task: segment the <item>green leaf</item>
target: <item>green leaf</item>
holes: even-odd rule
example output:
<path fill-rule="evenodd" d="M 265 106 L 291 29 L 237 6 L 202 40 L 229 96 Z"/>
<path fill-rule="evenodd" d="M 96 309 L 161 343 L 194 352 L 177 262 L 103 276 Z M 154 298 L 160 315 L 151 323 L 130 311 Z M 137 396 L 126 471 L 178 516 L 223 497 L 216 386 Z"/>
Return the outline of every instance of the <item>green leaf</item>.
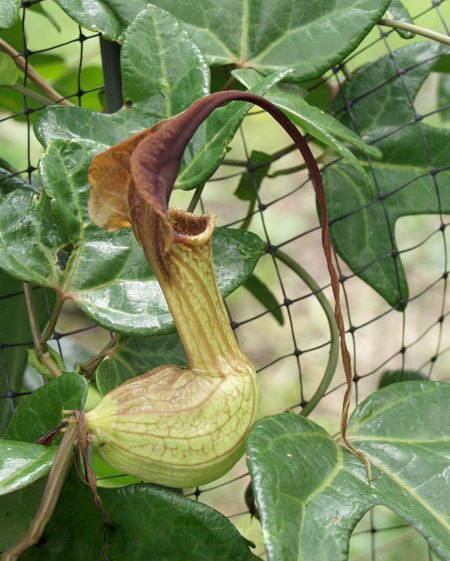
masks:
<path fill-rule="evenodd" d="M 351 124 L 348 112 L 342 113 L 343 96 L 352 102 L 352 118 L 359 132 L 376 143 L 384 156 L 382 161 L 369 163 L 361 159 L 362 166 L 372 173 L 378 191 L 377 195 L 369 194 L 361 184 L 361 179 L 350 166 L 341 163 L 327 167 L 324 175 L 325 187 L 334 243 L 338 252 L 354 273 L 375 289 L 393 307 L 403 310 L 408 300 L 408 286 L 395 238 L 395 224 L 398 218 L 408 215 L 450 213 L 450 173 L 447 156 L 450 149 L 450 130 L 430 126 L 422 122 L 414 122 L 409 98 L 414 99 L 442 50 L 441 46 L 423 41 L 394 52 L 398 67 L 409 70 L 401 77 L 389 55 L 367 66 L 348 81 L 343 88 L 343 95 L 338 96 L 334 108 L 344 124 Z M 435 173 L 436 185 L 430 172 Z"/>
<path fill-rule="evenodd" d="M 236 64 L 256 69 L 264 73 L 292 68 L 291 78 L 302 80 L 317 77 L 339 62 L 358 45 L 380 18 L 389 5 L 389 0 L 337 0 L 333 2 L 300 3 L 289 0 L 267 0 L 260 2 L 233 0 L 222 1 L 213 5 L 206 0 L 201 0 L 187 9 L 186 4 L 170 0 L 154 0 L 153 3 L 168 11 L 183 21 L 211 65 Z"/>
<path fill-rule="evenodd" d="M 446 122 L 450 121 L 450 107 L 447 107 L 450 104 L 450 75 L 446 74 L 439 75 L 438 90 L 438 107 L 446 107 L 445 109 L 442 110 L 438 113 L 441 119 Z"/>
<path fill-rule="evenodd" d="M 121 65 L 123 77 L 123 96 L 126 101 L 126 106 L 113 115 L 101 114 L 75 107 L 52 107 L 43 112 L 36 126 L 36 136 L 45 145 L 52 139 L 73 139 L 98 151 L 102 151 L 130 136 L 186 109 L 197 99 L 207 94 L 209 90 L 209 71 L 203 56 L 187 34 L 183 33 L 179 22 L 168 13 L 150 5 L 133 22 L 126 32 L 121 54 Z M 213 174 L 226 154 L 227 147 L 251 105 L 247 103 L 233 102 L 213 113 L 195 134 L 186 151 L 180 173 L 177 178 L 176 187 L 187 189 L 193 188 L 204 182 Z M 285 71 L 270 76 L 257 85 L 253 93 L 260 95 L 286 75 Z"/>
<path fill-rule="evenodd" d="M 255 558 L 251 553 L 247 542 L 228 519 L 208 506 L 185 497 L 174 491 L 150 485 L 134 485 L 119 489 L 99 489 L 101 500 L 113 523 L 113 527 L 105 534 L 102 518 L 94 503 L 91 491 L 88 486 L 80 482 L 73 469 L 64 486 L 53 517 L 47 526 L 41 543 L 31 548 L 21 556 L 21 561 L 59 561 L 63 558 L 69 561 L 98 561 L 101 557 L 104 535 L 107 544 L 103 553 L 110 561 L 148 561 L 152 560 L 177 561 L 251 561 Z M 0 498 L 0 520 L 2 531 L 0 538 L 0 551 L 12 546 L 25 531 L 37 506 L 43 483 L 38 481 L 31 487 Z M 165 531 L 160 531 L 163 520 Z"/>
<path fill-rule="evenodd" d="M 40 163 L 40 174 L 43 190 L 39 198 L 29 192 L 17 190 L 5 196 L 0 205 L 0 266 L 14 276 L 33 283 L 54 288 L 62 294 L 74 300 L 86 314 L 105 327 L 120 332 L 143 335 L 174 330 L 174 325 L 158 282 L 150 268 L 139 245 L 130 229 L 111 233 L 92 224 L 87 212 L 87 204 L 90 188 L 87 178 L 87 169 L 98 147 L 74 142 L 54 141 L 49 146 Z M 216 229 L 213 239 L 213 256 L 219 288 L 225 296 L 236 289 L 250 274 L 264 251 L 264 244 L 256 235 L 236 230 Z"/>
<path fill-rule="evenodd" d="M 50 469 L 56 453 L 56 447 L 46 447 L 41 445 L 24 442 L 12 441 L 0 439 L 0 495 L 7 494 L 29 485 L 46 474 Z"/>
<path fill-rule="evenodd" d="M 385 387 L 391 384 L 396 383 L 407 381 L 425 381 L 426 377 L 420 372 L 415 371 L 411 370 L 396 370 L 392 371 L 384 371 L 377 387 L 381 388 Z"/>
<path fill-rule="evenodd" d="M 394 384 L 376 392 L 359 405 L 350 420 L 348 436 L 353 445 L 366 454 L 372 465 L 374 479 L 368 486 L 366 469 L 361 461 L 338 445 L 326 431 L 306 418 L 288 413 L 262 419 L 255 426 L 247 441 L 250 470 L 255 494 L 259 506 L 264 539 L 270 561 L 343 561 L 347 560 L 349 538 L 356 524 L 369 509 L 378 504 L 384 505 L 413 526 L 423 535 L 437 554 L 445 560 L 450 559 L 450 529 L 448 519 L 448 505 L 450 501 L 450 489 L 447 482 L 450 429 L 450 385 L 433 382 L 404 382 Z"/>
<path fill-rule="evenodd" d="M 382 154 L 376 147 L 367 145 L 358 135 L 349 128 L 343 125 L 331 115 L 318 108 L 307 103 L 297 85 L 289 84 L 278 84 L 271 88 L 265 95 L 267 99 L 276 105 L 296 124 L 312 136 L 339 154 L 359 171 L 369 187 L 373 190 L 372 182 L 361 163 L 342 142 L 346 142 L 361 151 L 376 158 L 380 158 Z M 248 87 L 252 87 L 260 81 L 261 75 L 252 70 L 239 70 L 232 72 L 234 76 Z"/>
<path fill-rule="evenodd" d="M 249 160 L 249 169 L 243 174 L 235 191 L 234 195 L 241 200 L 252 202 L 256 201 L 256 194 L 259 189 L 262 182 L 269 170 L 272 158 L 271 156 L 263 152 L 257 151 L 252 151 Z"/>
<path fill-rule="evenodd" d="M 96 372 L 96 385 L 103 395 L 133 377 L 137 376 L 163 364 L 174 364 L 178 366 L 184 366 L 188 363 L 184 350 L 177 333 L 167 335 L 144 337 L 120 337 L 117 343 L 99 366 Z"/>
<path fill-rule="evenodd" d="M 266 0 L 262 3 L 238 0 L 225 0 L 212 4 L 207 0 L 200 0 L 193 5 L 173 0 L 153 0 L 153 4 L 168 11 L 185 24 L 185 28 L 190 32 L 211 65 L 237 64 L 257 69 L 267 73 L 292 68 L 292 77 L 304 79 L 316 77 L 344 59 L 359 44 L 388 8 L 390 0 L 336 0 L 332 2 L 299 3 L 288 0 Z M 120 40 L 124 29 L 147 3 L 142 0 L 111 2 L 107 0 L 56 0 L 78 23 L 94 31 L 100 31 L 111 39 Z"/>
<path fill-rule="evenodd" d="M 27 361 L 27 349 L 25 343 L 32 344 L 27 309 L 21 283 L 0 270 L 0 342 L 4 345 L 2 352 L 7 368 L 7 373 L 3 368 L 0 372 L 0 395 L 6 395 L 9 390 L 17 392 L 22 391 L 22 381 Z M 33 294 L 35 307 L 41 329 L 44 328 L 45 324 L 48 319 L 47 304 L 51 307 L 56 299 L 52 293 L 47 295 L 43 289 L 34 289 Z M 6 397 L 0 397 L 0 433 L 1 435 L 13 411 L 13 400 Z"/>
<path fill-rule="evenodd" d="M 19 16 L 20 4 L 20 0 L 0 0 L 0 28 L 6 28 L 11 27 L 15 23 Z"/>
<path fill-rule="evenodd" d="M 18 79 L 19 74 L 17 66 L 9 55 L 5 53 L 0 51 L 0 86 L 11 86 L 15 85 Z M 0 11 L 2 8 L 0 4 Z"/>
<path fill-rule="evenodd" d="M 82 409 L 87 395 L 88 385 L 85 379 L 81 375 L 70 373 L 65 373 L 58 378 L 46 384 L 34 392 L 18 407 L 5 432 L 4 437 L 9 440 L 16 440 L 28 442 L 33 442 L 58 425 L 62 419 L 64 410 Z"/>
<path fill-rule="evenodd" d="M 408 10 L 405 6 L 403 0 L 391 0 L 388 10 L 385 17 L 406 23 L 412 24 L 414 23 Z M 414 37 L 414 34 L 408 31 L 396 29 L 397 33 L 404 39 L 409 39 Z"/>
<path fill-rule="evenodd" d="M 285 324 L 282 309 L 276 298 L 272 292 L 256 275 L 252 274 L 244 283 L 243 286 L 263 305 L 265 309 L 269 311 L 277 322 L 281 325 Z"/>
<path fill-rule="evenodd" d="M 439 56 L 446 50 L 443 46 L 431 41 L 417 43 L 395 50 L 393 56 L 387 55 L 365 66 L 345 83 L 341 92 L 337 94 L 332 106 L 333 112 L 339 116 L 340 121 L 348 127 L 355 129 L 355 123 L 360 135 L 375 139 L 388 129 L 395 128 L 410 122 L 413 117 L 411 105 L 424 81 L 439 62 Z M 346 101 L 352 102 L 351 115 L 346 108 Z M 399 69 L 405 70 L 404 75 L 399 75 Z"/>

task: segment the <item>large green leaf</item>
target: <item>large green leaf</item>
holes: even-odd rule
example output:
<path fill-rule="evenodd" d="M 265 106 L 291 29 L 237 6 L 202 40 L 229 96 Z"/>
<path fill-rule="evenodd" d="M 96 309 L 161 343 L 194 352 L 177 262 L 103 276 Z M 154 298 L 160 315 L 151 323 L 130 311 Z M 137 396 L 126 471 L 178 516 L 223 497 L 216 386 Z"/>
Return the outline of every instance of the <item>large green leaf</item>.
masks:
<path fill-rule="evenodd" d="M 0 0 L 0 28 L 6 28 L 10 27 L 15 23 L 19 16 L 20 4 L 21 4 L 20 0 Z"/>
<path fill-rule="evenodd" d="M 362 462 L 337 444 L 326 431 L 306 418 L 288 413 L 265 418 L 258 422 L 248 438 L 249 465 L 255 494 L 260 510 L 264 538 L 270 561 L 346 561 L 351 532 L 364 513 L 377 504 L 385 505 L 418 530 L 443 560 L 450 560 L 450 532 L 449 519 L 450 489 L 448 485 L 450 438 L 450 385 L 433 382 L 404 382 L 391 385 L 374 393 L 357 407 L 349 423 L 349 439 L 371 461 L 374 479 L 368 486 L 366 469 Z"/>
<path fill-rule="evenodd" d="M 15 440 L 29 442 L 33 442 L 58 425 L 62 419 L 64 410 L 82 409 L 87 395 L 88 385 L 85 379 L 78 374 L 67 373 L 41 387 L 30 395 L 17 409 L 6 430 L 4 437 L 9 440 Z"/>
<path fill-rule="evenodd" d="M 372 175 L 377 188 L 377 194 L 372 194 L 363 188 L 362 180 L 349 165 L 342 163 L 328 167 L 324 175 L 329 217 L 332 222 L 332 234 L 336 249 L 352 270 L 383 296 L 394 308 L 403 309 L 408 301 L 408 285 L 395 240 L 395 224 L 398 218 L 406 215 L 444 213 L 450 212 L 450 171 L 448 167 L 448 153 L 450 149 L 450 130 L 430 126 L 420 121 L 414 122 L 410 99 L 414 99 L 421 85 L 431 70 L 442 50 L 441 46 L 425 42 L 406 47 L 394 52 L 397 68 L 389 55 L 364 68 L 345 84 L 342 94 L 338 96 L 334 108 L 344 124 L 350 125 L 352 120 L 360 134 L 377 144 L 384 156 L 382 161 L 369 163 L 361 158 L 361 162 Z M 351 115 L 344 110 L 343 99 L 352 102 Z M 404 75 L 398 74 L 398 68 L 406 69 Z"/>
<path fill-rule="evenodd" d="M 123 96 L 127 104 L 115 114 L 109 115 L 75 107 L 52 107 L 44 111 L 36 126 L 36 135 L 45 146 L 52 139 L 73 139 L 96 150 L 101 151 L 146 128 L 183 111 L 197 99 L 207 94 L 209 90 L 209 71 L 205 61 L 197 47 L 182 29 L 179 22 L 170 14 L 154 6 L 150 6 L 134 20 L 126 32 L 121 54 L 121 63 L 123 83 Z M 226 153 L 226 149 L 250 106 L 248 103 L 234 102 L 214 112 L 196 133 L 186 150 L 181 171 L 175 186 L 187 189 L 192 188 L 207 180 L 216 170 Z M 263 96 L 264 92 L 284 76 L 283 72 L 264 79 L 252 92 Z"/>
<path fill-rule="evenodd" d="M 262 0 L 257 2 L 246 0 L 228 0 L 212 3 L 208 0 L 199 0 L 193 4 L 177 0 L 153 0 L 153 4 L 169 12 L 182 21 L 212 65 L 236 64 L 269 72 L 291 68 L 293 77 L 305 79 L 318 76 L 340 61 L 358 45 L 387 9 L 390 0 L 346 0 L 303 2 L 292 0 Z M 76 21 L 91 29 L 103 32 L 108 38 L 120 40 L 124 29 L 147 3 L 143 0 L 56 0 Z"/>
<path fill-rule="evenodd" d="M 382 388 L 392 384 L 407 381 L 422 381 L 426 380 L 425 375 L 420 372 L 412 370 L 388 370 L 383 373 L 379 382 L 378 387 Z"/>
<path fill-rule="evenodd" d="M 265 94 L 266 98 L 285 112 L 291 120 L 312 136 L 339 154 L 360 172 L 367 184 L 372 188 L 372 182 L 362 164 L 345 145 L 344 141 L 366 154 L 379 159 L 382 155 L 378 148 L 365 143 L 362 138 L 331 115 L 314 106 L 308 104 L 302 95 L 301 91 L 296 85 L 288 84 L 278 84 L 273 87 Z M 233 75 L 248 87 L 254 87 L 263 77 L 253 70 L 239 70 L 233 72 Z"/>
<path fill-rule="evenodd" d="M 96 385 L 103 395 L 131 378 L 144 373 L 158 366 L 165 364 L 174 364 L 182 367 L 188 363 L 182 344 L 176 332 L 172 334 L 146 337 L 121 337 L 112 350 L 101 363 L 96 372 Z"/>
<path fill-rule="evenodd" d="M 7 397 L 9 391 L 18 392 L 22 391 L 22 380 L 27 361 L 27 350 L 26 343 L 32 344 L 27 309 L 21 283 L 0 270 L 0 342 L 3 346 L 2 353 L 4 360 L 0 373 L 0 433 L 1 435 L 13 411 L 13 400 Z M 50 307 L 54 301 L 54 294 L 46 295 L 44 289 L 35 289 L 33 293 L 35 308 L 40 325 L 42 329 L 48 319 L 47 301 Z"/>
<path fill-rule="evenodd" d="M 41 445 L 24 442 L 12 441 L 0 439 L 0 495 L 7 494 L 29 485 L 47 473 L 51 467 L 56 451 L 56 447 L 46 447 Z"/>
<path fill-rule="evenodd" d="M 40 173 L 43 190 L 38 199 L 33 193 L 17 190 L 5 196 L 0 205 L 0 266 L 14 276 L 36 284 L 51 287 L 75 301 L 89 316 L 102 325 L 115 331 L 143 335 L 174 330 L 174 325 L 160 287 L 131 231 L 123 230 L 112 233 L 94 226 L 87 213 L 87 201 L 90 189 L 87 177 L 88 166 L 99 146 L 88 143 L 68 142 L 57 140 L 50 144 L 40 163 Z M 236 289 L 250 274 L 264 251 L 264 243 L 253 234 L 236 230 L 216 229 L 213 239 L 213 256 L 218 286 L 225 295 Z"/>
<path fill-rule="evenodd" d="M 206 505 L 189 499 L 173 491 L 150 485 L 134 485 L 121 489 L 99 490 L 103 504 L 113 522 L 113 527 L 105 534 L 101 516 L 94 504 L 92 494 L 88 486 L 81 483 L 74 470 L 64 486 L 53 517 L 47 526 L 41 543 L 28 550 L 20 559 L 26 561 L 99 561 L 106 536 L 105 557 L 112 561 L 201 561 L 251 561 L 255 558 L 251 553 L 247 542 L 238 532 L 228 519 Z M 10 547 L 24 532 L 37 506 L 39 495 L 42 491 L 42 482 L 38 482 L 31 487 L 0 498 L 0 519 L 2 530 L 0 537 L 0 550 Z"/>

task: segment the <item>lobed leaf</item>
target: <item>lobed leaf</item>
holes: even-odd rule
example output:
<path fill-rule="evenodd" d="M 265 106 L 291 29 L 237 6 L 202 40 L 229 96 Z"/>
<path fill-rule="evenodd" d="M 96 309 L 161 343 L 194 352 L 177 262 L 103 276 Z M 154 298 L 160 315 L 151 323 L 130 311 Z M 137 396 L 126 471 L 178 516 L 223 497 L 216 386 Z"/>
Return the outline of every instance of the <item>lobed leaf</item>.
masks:
<path fill-rule="evenodd" d="M 411 102 L 443 51 L 441 46 L 426 41 L 396 50 L 393 58 L 388 55 L 366 66 L 346 83 L 335 101 L 334 109 L 343 124 L 350 125 L 352 120 L 358 131 L 365 139 L 375 143 L 384 156 L 382 161 L 366 161 L 361 158 L 361 164 L 372 176 L 377 189 L 377 194 L 369 193 L 362 188 L 360 176 L 348 164 L 340 163 L 328 167 L 324 174 L 329 217 L 335 247 L 350 269 L 376 290 L 393 307 L 403 310 L 408 300 L 408 286 L 395 238 L 395 222 L 403 215 L 450 213 L 450 171 L 448 167 L 447 155 L 450 148 L 450 130 L 433 127 L 421 121 L 414 121 Z M 351 115 L 345 109 L 345 100 L 352 101 Z M 404 74 L 399 74 L 398 68 L 405 69 Z"/>
<path fill-rule="evenodd" d="M 351 442 L 371 460 L 374 478 L 368 486 L 366 469 L 360 460 L 335 443 L 325 430 L 306 418 L 288 413 L 264 418 L 257 423 L 247 441 L 248 461 L 254 490 L 260 511 L 264 539 L 270 561 L 343 561 L 347 560 L 350 535 L 356 524 L 369 509 L 378 504 L 384 505 L 417 529 L 444 560 L 450 559 L 450 536 L 449 517 L 450 491 L 446 481 L 449 463 L 450 426 L 449 385 L 435 382 L 404 382 L 393 384 L 374 393 L 358 406 L 350 419 L 348 435 Z"/>

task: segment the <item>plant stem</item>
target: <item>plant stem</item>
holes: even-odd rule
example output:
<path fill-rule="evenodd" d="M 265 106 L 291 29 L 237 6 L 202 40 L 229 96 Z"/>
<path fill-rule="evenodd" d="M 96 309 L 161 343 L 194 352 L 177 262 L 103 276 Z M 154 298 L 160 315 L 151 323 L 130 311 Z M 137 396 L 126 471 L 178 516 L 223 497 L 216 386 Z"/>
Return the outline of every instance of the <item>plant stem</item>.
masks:
<path fill-rule="evenodd" d="M 40 341 L 41 345 L 45 345 L 50 337 L 51 337 L 55 329 L 56 324 L 58 320 L 61 310 L 65 300 L 62 296 L 58 294 L 57 299 L 48 323 L 41 337 L 40 336 Z"/>
<path fill-rule="evenodd" d="M 47 351 L 46 342 L 41 339 L 39 323 L 34 305 L 31 285 L 28 283 L 23 283 L 23 288 L 28 314 L 31 332 L 34 346 L 41 362 L 55 377 L 59 377 L 62 373 L 59 367 Z M 51 322 L 56 321 L 51 319 Z"/>
<path fill-rule="evenodd" d="M 115 334 L 108 343 L 104 346 L 102 350 L 100 351 L 94 356 L 79 366 L 86 378 L 90 379 L 104 357 L 108 355 L 110 350 L 117 344 L 119 336 Z"/>
<path fill-rule="evenodd" d="M 300 277 L 316 297 L 326 316 L 329 325 L 331 342 L 327 365 L 321 381 L 314 394 L 302 410 L 300 414 L 306 417 L 313 411 L 320 401 L 325 392 L 328 388 L 333 378 L 337 365 L 339 354 L 339 332 L 334 313 L 332 307 L 325 296 L 317 283 L 306 270 L 293 259 L 281 250 L 277 249 L 274 253 L 275 257 L 291 269 L 294 273 Z"/>
<path fill-rule="evenodd" d="M 70 106 L 74 105 L 69 100 L 65 99 L 38 73 L 36 71 L 18 51 L 4 40 L 0 38 L 0 50 L 8 54 L 14 61 L 18 68 L 20 68 L 33 83 L 51 100 L 62 105 Z"/>
<path fill-rule="evenodd" d="M 379 25 L 385 26 L 410 32 L 444 44 L 450 46 L 450 37 L 445 35 L 423 27 L 392 19 L 388 18 L 383 18 L 378 21 Z"/>
<path fill-rule="evenodd" d="M 73 423 L 68 426 L 60 445 L 50 472 L 41 502 L 38 510 L 25 536 L 15 545 L 6 551 L 1 557 L 2 561 L 16 561 L 19 555 L 38 542 L 44 531 L 55 509 L 60 493 L 73 459 L 73 449 L 77 441 L 78 431 L 77 423 Z"/>
<path fill-rule="evenodd" d="M 187 211 L 188 212 L 193 213 L 198 203 L 199 202 L 205 186 L 205 184 L 203 184 L 196 188 L 192 198 L 188 206 Z"/>
<path fill-rule="evenodd" d="M 14 90 L 23 95 L 29 97 L 33 99 L 44 106 L 48 106 L 52 104 L 52 101 L 45 97 L 22 85 L 18 84 L 13 85 L 8 87 Z"/>

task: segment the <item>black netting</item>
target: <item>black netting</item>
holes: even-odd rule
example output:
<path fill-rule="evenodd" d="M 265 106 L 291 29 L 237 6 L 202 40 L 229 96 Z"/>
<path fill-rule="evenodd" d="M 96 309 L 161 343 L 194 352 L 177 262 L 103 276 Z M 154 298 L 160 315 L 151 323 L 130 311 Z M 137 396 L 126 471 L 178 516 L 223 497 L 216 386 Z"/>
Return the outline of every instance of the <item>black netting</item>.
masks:
<path fill-rule="evenodd" d="M 236 227 L 251 219 L 251 226 L 268 244 L 267 254 L 262 258 L 257 271 L 275 294 L 285 319 L 284 325 L 278 325 L 273 316 L 274 309 L 264 310 L 242 288 L 227 299 L 232 325 L 242 345 L 259 370 L 263 394 L 267 396 L 264 413 L 274 413 L 290 408 L 298 411 L 307 404 L 322 374 L 331 342 L 322 311 L 317 303 L 316 294 L 274 256 L 276 249 L 282 249 L 302 264 L 315 278 L 324 294 L 333 301 L 320 243 L 320 232 L 312 187 L 285 138 L 273 124 L 268 125 L 262 111 L 253 111 L 246 118 L 233 144 L 233 150 L 197 201 L 202 208 L 217 211 L 220 224 Z M 398 251 L 394 243 L 394 231 L 389 231 L 392 242 L 390 257 L 396 265 L 401 254 L 412 293 L 403 312 L 392 309 L 336 256 L 344 298 L 345 316 L 354 367 L 354 403 L 358 402 L 376 389 L 379 376 L 385 369 L 418 370 L 435 379 L 444 379 L 450 365 L 448 276 L 447 218 L 441 213 L 404 221 L 397 227 Z M 72 50 L 72 63 L 76 70 L 72 89 L 63 96 L 82 107 L 88 98 L 116 110 L 121 104 L 118 47 L 99 39 L 98 35 L 72 25 L 73 37 L 34 51 L 28 40 L 34 33 L 28 26 L 29 12 L 35 4 L 46 5 L 50 0 L 23 3 L 21 30 L 22 43 L 19 55 L 27 69 L 39 55 L 60 52 L 68 47 Z M 380 508 L 372 511 L 361 521 L 352 538 L 351 559 L 376 561 L 400 558 L 417 559 L 434 558 L 424 541 L 397 517 Z M 404 76 L 423 61 L 410 68 L 399 68 L 392 44 L 395 31 L 380 27 L 341 65 L 328 72 L 323 80 L 340 86 L 353 70 L 362 64 L 386 54 L 391 57 L 409 102 L 411 119 L 399 128 L 413 126 L 422 128 L 422 122 L 437 118 L 450 104 L 439 107 L 416 106 L 404 84 Z M 225 512 L 249 538 L 257 541 L 258 523 L 251 517 L 245 494 L 249 480 L 243 460 L 224 480 L 187 493 Z M 69 366 L 95 353 L 108 341 L 110 334 L 87 319 L 70 303 L 65 306 L 51 341 Z M 24 152 L 16 159 L 22 164 L 12 174 L 32 181 L 40 150 L 32 132 L 32 122 L 43 106 L 24 96 L 21 112 L 10 112 L 0 109 L 0 133 L 11 129 L 14 139 L 20 139 Z M 14 359 L 14 350 L 32 346 L 32 340 L 0 341 L 0 398 L 9 400 L 11 414 L 18 400 L 36 387 L 36 375 L 29 371 L 19 388 L 10 383 L 9 365 Z M 337 431 L 345 379 L 339 365 L 333 382 L 311 417 L 330 430 Z M 257 167 L 251 162 L 251 151 L 273 145 L 271 172 L 259 190 L 256 177 Z M 441 8 L 448 0 L 423 0 L 423 9 L 412 18 L 420 25 L 431 13 L 436 14 L 436 31 L 450 34 Z M 256 196 L 256 206 L 249 214 L 247 206 L 231 195 L 243 174 L 251 176 Z M 105 83 L 94 84 L 84 71 L 95 60 L 99 66 L 101 51 Z M 439 170 L 433 169 L 427 137 L 422 133 L 422 149 L 429 159 L 430 175 L 439 202 Z M 345 99 L 345 110 L 352 120 L 352 107 L 359 100 Z M 2 301 L 18 298 L 18 290 L 1 295 Z M 178 195 L 186 207 L 192 194 Z M 389 212 L 385 194 L 380 199 L 387 216 Z M 392 194 L 408 186 L 393 185 Z M 23 86 L 29 86 L 29 76 L 25 71 Z M 49 295 L 41 289 L 34 289 L 45 294 L 50 314 Z M 322 85 L 320 81 L 309 88 L 311 92 Z M 261 142 L 261 126 L 267 138 Z M 70 21 L 61 13 L 64 23 Z M 75 50 L 79 59 L 73 61 Z M 371 171 L 376 186 L 376 175 Z"/>

